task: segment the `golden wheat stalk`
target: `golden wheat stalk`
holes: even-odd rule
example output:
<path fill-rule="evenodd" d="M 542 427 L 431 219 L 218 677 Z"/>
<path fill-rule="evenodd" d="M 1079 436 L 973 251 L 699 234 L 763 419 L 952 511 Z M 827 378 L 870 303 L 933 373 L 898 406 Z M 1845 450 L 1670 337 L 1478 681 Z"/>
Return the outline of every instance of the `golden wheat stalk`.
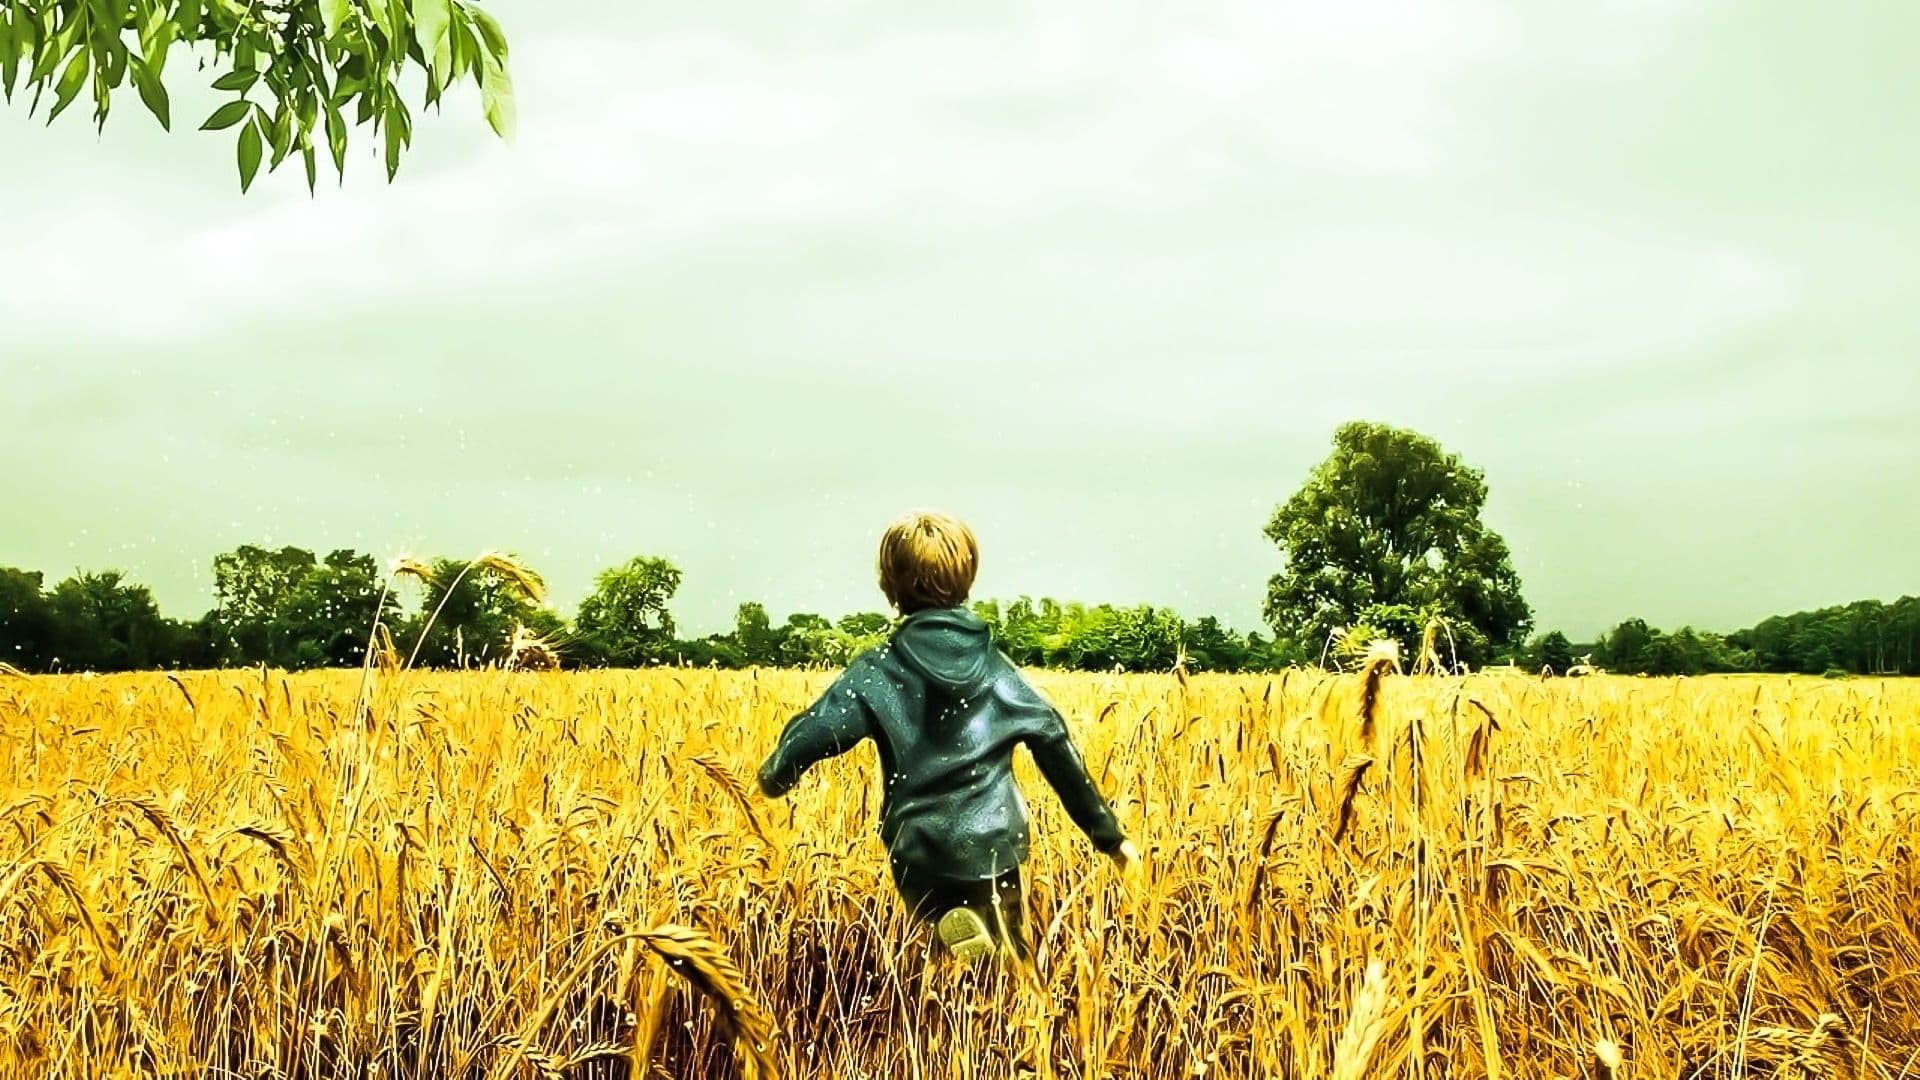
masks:
<path fill-rule="evenodd" d="M 166 677 L 178 691 L 187 704 L 189 712 L 197 716 L 198 708 L 193 697 L 178 674 L 174 672 L 168 672 Z"/>
<path fill-rule="evenodd" d="M 66 867 L 49 859 L 39 859 L 32 864 L 32 869 L 39 871 L 43 876 L 65 894 L 100 952 L 104 962 L 111 964 L 113 957 L 101 930 L 92 906 L 88 903 L 71 873 Z"/>
<path fill-rule="evenodd" d="M 1364 754 L 1353 754 L 1343 762 L 1338 790 L 1338 802 L 1337 825 L 1332 839 L 1337 843 L 1345 836 L 1351 822 L 1353 805 L 1367 771 L 1374 762 L 1373 758 Z"/>
<path fill-rule="evenodd" d="M 640 934 L 640 940 L 665 961 L 673 971 L 714 1003 L 727 1026 L 735 1033 L 758 1080 L 778 1080 L 779 1072 L 773 1053 L 776 1032 L 770 1013 L 747 988 L 744 975 L 718 943 L 695 929 L 666 924 Z"/>
<path fill-rule="evenodd" d="M 1441 668 L 1441 663 L 1436 647 L 1437 633 L 1441 625 L 1441 620 L 1436 616 L 1427 622 L 1423 631 L 1413 669 L 1413 674 L 1437 674 Z"/>
<path fill-rule="evenodd" d="M 1363 742 L 1370 741 L 1373 735 L 1380 698 L 1382 680 L 1387 673 L 1398 670 L 1398 646 L 1390 641 L 1379 641 L 1370 648 L 1362 676 L 1362 691 L 1359 711 L 1360 735 Z"/>
<path fill-rule="evenodd" d="M 253 819 L 232 827 L 222 834 L 221 839 L 236 836 L 242 836 L 258 841 L 270 850 L 294 880 L 303 880 L 305 858 L 295 849 L 296 837 L 291 828 L 263 819 Z"/>
<path fill-rule="evenodd" d="M 517 556 L 500 551 L 486 551 L 475 557 L 468 568 L 488 571 L 517 587 L 530 602 L 537 605 L 546 602 L 547 588 L 544 578 Z"/>
<path fill-rule="evenodd" d="M 121 805 L 131 808 L 154 827 L 173 849 L 199 887 L 206 904 L 206 910 L 210 920 L 218 921 L 219 913 L 212 887 L 177 825 L 165 810 L 145 798 L 129 798 L 121 800 Z"/>
<path fill-rule="evenodd" d="M 727 767 L 709 755 L 702 754 L 692 757 L 692 763 L 715 781 L 741 809 L 754 833 L 770 847 L 775 845 L 760 822 L 744 783 Z"/>
<path fill-rule="evenodd" d="M 1387 1030 L 1391 996 L 1385 976 L 1385 962 L 1377 958 L 1370 962 L 1361 986 L 1356 994 L 1349 1018 L 1336 1044 L 1331 1072 L 1332 1080 L 1364 1080 L 1372 1076 L 1371 1063 L 1377 1049 Z"/>
<path fill-rule="evenodd" d="M 515 1057 L 502 1057 L 501 1063 L 510 1063 L 516 1058 L 531 1067 L 542 1080 L 568 1080 L 569 1070 L 574 1063 L 544 1051 L 517 1036 L 501 1036 L 493 1045 L 512 1052 Z"/>
<path fill-rule="evenodd" d="M 568 1000 L 576 985 L 593 971 L 610 951 L 629 942 L 640 942 L 665 961 L 669 969 L 708 999 L 724 1024 L 734 1035 L 755 1080 L 780 1080 L 774 1053 L 774 1028 L 770 1013 L 747 988 L 746 978 L 720 945 L 698 930 L 676 925 L 663 925 L 651 929 L 622 933 L 596 947 L 560 978 L 551 991 L 546 994 L 519 1033 L 496 1040 L 493 1045 L 511 1047 L 519 1059 L 531 1060 L 529 1050 L 538 1053 L 538 1040 L 562 1002 Z M 498 1058 L 488 1076 L 500 1080 L 516 1057 Z"/>
<path fill-rule="evenodd" d="M 1279 829 L 1285 818 L 1285 805 L 1274 809 L 1268 814 L 1261 827 L 1262 839 L 1257 852 L 1254 871 L 1245 906 L 1250 910 L 1259 903 L 1264 891 L 1264 882 L 1272 849 L 1278 835 Z"/>

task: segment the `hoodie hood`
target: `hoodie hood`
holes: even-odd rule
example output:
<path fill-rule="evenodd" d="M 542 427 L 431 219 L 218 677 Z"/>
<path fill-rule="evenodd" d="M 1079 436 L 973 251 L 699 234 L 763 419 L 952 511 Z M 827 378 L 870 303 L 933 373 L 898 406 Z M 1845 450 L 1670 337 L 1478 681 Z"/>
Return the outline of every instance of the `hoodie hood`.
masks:
<path fill-rule="evenodd" d="M 894 635 L 892 643 L 903 661 L 935 684 L 951 692 L 972 690 L 986 681 L 995 650 L 990 628 L 973 613 L 962 607 L 921 609 L 906 617 Z"/>

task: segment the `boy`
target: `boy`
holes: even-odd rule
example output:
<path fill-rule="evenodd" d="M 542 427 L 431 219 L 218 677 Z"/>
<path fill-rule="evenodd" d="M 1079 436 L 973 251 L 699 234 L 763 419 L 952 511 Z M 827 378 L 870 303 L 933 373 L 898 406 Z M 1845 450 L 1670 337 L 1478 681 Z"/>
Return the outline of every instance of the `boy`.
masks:
<path fill-rule="evenodd" d="M 964 606 L 977 572 L 978 543 L 968 526 L 945 514 L 925 512 L 906 515 L 887 528 L 879 547 L 880 588 L 902 616 L 889 643 L 861 654 L 815 704 L 791 720 L 758 777 L 768 797 L 784 796 L 811 765 L 874 738 L 886 779 L 880 833 L 889 850 L 893 880 L 912 915 L 935 925 L 938 939 L 956 956 L 970 962 L 1004 949 L 1021 962 L 1027 958 L 1019 866 L 1028 856 L 1028 819 L 1010 768 L 1013 749 L 1023 742 L 1070 815 L 1096 846 L 1126 871 L 1138 856 L 1089 776 L 1058 712 L 1031 687 L 993 643 L 990 629 Z"/>

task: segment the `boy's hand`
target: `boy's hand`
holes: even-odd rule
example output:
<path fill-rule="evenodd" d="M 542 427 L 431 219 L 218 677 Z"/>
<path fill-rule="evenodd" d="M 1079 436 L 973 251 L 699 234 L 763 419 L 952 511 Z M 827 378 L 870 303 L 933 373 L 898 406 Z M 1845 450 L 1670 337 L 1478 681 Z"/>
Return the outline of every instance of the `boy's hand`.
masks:
<path fill-rule="evenodd" d="M 1140 864 L 1140 853 L 1131 840 L 1124 840 L 1120 846 L 1109 854 L 1121 874 L 1130 877 Z"/>

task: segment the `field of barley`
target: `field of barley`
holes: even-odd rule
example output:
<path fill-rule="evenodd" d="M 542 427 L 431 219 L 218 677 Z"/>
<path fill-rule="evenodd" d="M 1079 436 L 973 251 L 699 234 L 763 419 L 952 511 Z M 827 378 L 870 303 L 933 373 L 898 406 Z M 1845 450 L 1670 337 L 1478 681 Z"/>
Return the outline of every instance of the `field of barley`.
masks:
<path fill-rule="evenodd" d="M 870 747 L 816 769 L 785 802 L 760 799 L 751 776 L 787 717 L 825 687 L 829 673 L 660 671 L 625 673 L 272 673 L 0 678 L 0 1075 L 25 1078 L 992 1077 L 1920 1077 L 1920 878 L 1912 845 L 1920 813 L 1920 687 L 1892 681 L 1763 678 L 1535 680 L 1512 675 L 1033 676 L 1059 706 L 1147 862 L 1131 881 L 1093 853 L 1030 769 L 1022 773 L 1037 823 L 1028 904 L 1038 963 L 1029 975 L 946 964 L 897 907 L 875 834 L 879 784 Z"/>

